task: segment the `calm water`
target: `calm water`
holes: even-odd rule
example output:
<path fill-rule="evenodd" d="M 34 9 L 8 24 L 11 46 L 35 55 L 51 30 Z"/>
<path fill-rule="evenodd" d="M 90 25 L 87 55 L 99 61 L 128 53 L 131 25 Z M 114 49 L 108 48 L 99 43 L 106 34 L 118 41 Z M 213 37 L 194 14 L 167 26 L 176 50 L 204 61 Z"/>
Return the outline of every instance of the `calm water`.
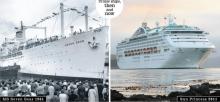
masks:
<path fill-rule="evenodd" d="M 112 89 L 118 90 L 119 91 L 125 95 L 130 96 L 128 95 L 137 94 L 144 94 L 155 95 L 159 94 L 162 95 L 166 95 L 170 93 L 172 91 L 185 91 L 189 89 L 189 85 L 200 84 L 204 82 L 216 83 L 220 83 L 220 68 L 205 68 L 203 69 L 153 69 L 133 70 L 118 70 L 120 69 L 111 70 L 111 83 Z M 132 89 L 131 88 L 131 87 L 136 87 Z M 127 89 L 124 88 L 129 88 Z"/>

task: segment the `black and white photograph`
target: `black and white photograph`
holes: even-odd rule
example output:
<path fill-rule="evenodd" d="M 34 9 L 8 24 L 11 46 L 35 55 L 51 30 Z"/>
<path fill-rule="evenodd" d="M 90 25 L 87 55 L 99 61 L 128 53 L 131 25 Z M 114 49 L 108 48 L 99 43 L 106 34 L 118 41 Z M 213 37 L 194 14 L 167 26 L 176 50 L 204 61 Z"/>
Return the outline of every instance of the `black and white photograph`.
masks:
<path fill-rule="evenodd" d="M 109 62 L 109 25 L 105 22 L 109 22 L 104 18 L 99 16 L 95 8 L 96 1 L 94 0 L 85 1 L 77 0 L 1 0 L 0 7 L 0 76 L 0 97 L 26 97 L 45 96 L 47 102 L 63 102 L 86 101 L 90 102 L 109 101 L 109 82 L 108 84 Z"/>

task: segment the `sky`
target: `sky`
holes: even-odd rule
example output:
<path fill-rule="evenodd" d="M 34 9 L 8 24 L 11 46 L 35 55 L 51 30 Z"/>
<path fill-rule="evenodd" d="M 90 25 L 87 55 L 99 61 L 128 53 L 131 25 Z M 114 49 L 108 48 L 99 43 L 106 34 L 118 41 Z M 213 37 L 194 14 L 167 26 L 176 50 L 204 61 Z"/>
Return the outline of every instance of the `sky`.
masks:
<path fill-rule="evenodd" d="M 218 0 L 124 0 L 124 7 L 122 13 L 117 17 L 111 20 L 111 53 L 114 54 L 116 53 L 116 48 L 117 43 L 126 38 L 128 38 L 132 36 L 132 35 L 138 27 L 140 27 L 142 22 L 147 22 L 148 26 L 152 28 L 156 26 L 156 22 L 159 22 L 160 25 L 165 25 L 166 22 L 165 22 L 163 18 L 170 14 L 174 15 L 176 18 L 176 23 L 179 24 L 185 24 L 198 27 L 207 32 L 209 32 L 210 35 L 208 37 L 211 42 L 216 46 L 215 50 L 209 58 L 208 62 L 204 64 L 210 67 L 215 66 L 216 66 L 220 67 L 219 61 L 215 61 L 219 59 L 220 59 L 220 28 L 219 30 L 220 24 L 220 19 L 219 21 L 220 15 L 220 1 Z"/>
<path fill-rule="evenodd" d="M 64 8 L 76 8 L 81 11 L 83 11 L 85 5 L 88 5 L 89 9 L 89 16 L 94 17 L 100 20 L 100 21 L 104 20 L 100 19 L 95 9 L 95 0 L 0 0 L 0 30 L 0 43 L 2 43 L 3 39 L 6 37 L 13 38 L 15 35 L 15 31 L 17 31 L 13 28 L 21 26 L 20 25 L 20 21 L 22 20 L 25 26 L 29 26 L 34 24 L 39 21 L 43 18 L 49 16 L 50 16 L 54 13 L 59 12 L 59 6 L 60 2 L 64 2 Z M 65 16 L 65 33 L 67 36 L 70 32 L 70 25 L 74 26 L 75 30 L 79 30 L 79 28 L 84 29 L 84 17 L 80 15 L 75 12 L 68 12 L 70 13 L 65 13 L 64 18 Z M 39 27 L 47 27 L 47 34 L 48 36 L 59 35 L 60 29 L 60 17 L 58 16 L 52 19 L 45 22 L 39 25 Z M 26 34 L 27 38 L 32 38 L 34 37 L 43 38 L 44 36 L 43 30 L 38 30 L 28 29 L 27 31 L 26 29 Z M 89 26 L 96 27 L 100 24 L 103 22 L 96 22 L 95 22 L 90 19 L 89 20 Z"/>
<path fill-rule="evenodd" d="M 115 45 L 123 39 L 129 38 L 133 33 L 141 24 L 143 22 L 147 22 L 149 27 L 155 27 L 155 22 L 159 22 L 161 26 L 165 24 L 163 18 L 169 14 L 173 15 L 177 18 L 176 21 L 179 24 L 183 24 L 183 20 L 186 24 L 192 26 L 196 26 L 210 33 L 209 37 L 208 35 L 209 40 L 215 44 L 216 48 L 212 55 L 209 58 L 209 62 L 214 62 L 220 58 L 220 29 L 219 31 L 220 23 L 220 1 L 218 0 L 124 0 L 124 6 L 123 10 L 119 16 L 111 20 L 111 53 L 115 54 Z M 59 12 L 59 3 L 63 1 L 65 8 L 70 7 L 74 7 L 80 10 L 83 10 L 84 6 L 87 5 L 89 6 L 89 15 L 98 18 L 99 16 L 95 9 L 95 0 L 0 0 L 0 43 L 3 42 L 5 37 L 13 38 L 15 34 L 15 30 L 14 27 L 19 27 L 21 19 L 26 26 L 32 25 L 39 21 L 43 18 L 52 15 L 53 12 Z M 66 13 L 65 16 L 65 31 L 67 36 L 70 31 L 69 25 L 74 25 L 76 31 L 80 28 L 84 29 L 84 18 L 79 15 L 75 13 Z M 47 36 L 59 35 L 60 22 L 58 17 L 54 18 L 38 26 L 47 27 Z M 44 34 L 42 30 L 36 30 L 28 29 L 26 33 L 27 38 L 31 38 L 36 37 L 43 38 Z M 103 23 L 103 18 L 100 22 L 94 22 L 90 20 L 89 21 L 90 26 L 98 26 L 98 24 Z"/>

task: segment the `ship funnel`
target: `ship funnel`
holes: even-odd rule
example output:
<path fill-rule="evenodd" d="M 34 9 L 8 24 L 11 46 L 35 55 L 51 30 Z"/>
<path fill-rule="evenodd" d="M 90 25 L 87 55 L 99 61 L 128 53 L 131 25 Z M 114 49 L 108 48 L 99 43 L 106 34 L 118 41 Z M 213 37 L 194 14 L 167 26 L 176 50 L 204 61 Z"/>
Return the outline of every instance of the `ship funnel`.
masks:
<path fill-rule="evenodd" d="M 176 25 L 175 21 L 176 17 L 175 17 L 170 14 L 166 17 L 163 18 L 168 21 L 168 26 L 172 26 Z"/>

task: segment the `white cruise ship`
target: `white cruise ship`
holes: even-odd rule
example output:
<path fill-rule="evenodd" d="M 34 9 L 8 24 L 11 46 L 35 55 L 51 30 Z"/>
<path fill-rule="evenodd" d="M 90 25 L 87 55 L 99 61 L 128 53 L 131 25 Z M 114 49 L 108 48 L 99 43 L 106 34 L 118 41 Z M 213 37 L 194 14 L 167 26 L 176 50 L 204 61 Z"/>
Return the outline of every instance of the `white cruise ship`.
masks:
<path fill-rule="evenodd" d="M 174 17 L 168 16 L 168 26 L 160 26 L 157 23 L 157 27 L 150 29 L 145 22 L 141 25 L 143 26 L 138 28 L 131 38 L 123 40 L 118 44 L 116 50 L 117 56 L 117 63 L 120 69 L 131 69 L 154 68 L 199 68 L 202 63 L 204 62 L 215 47 L 207 38 L 208 33 L 196 27 L 189 26 L 185 25 L 177 25 L 174 21 Z"/>
<path fill-rule="evenodd" d="M 98 28 L 93 29 L 92 27 L 88 28 L 88 6 L 85 6 L 84 12 L 80 12 L 73 8 L 64 9 L 61 2 L 60 13 L 53 13 L 53 15 L 44 19 L 47 19 L 56 16 L 61 16 L 61 35 L 57 35 L 49 37 L 42 39 L 35 38 L 27 40 L 25 36 L 25 30 L 30 28 L 39 29 L 44 29 L 41 27 L 37 27 L 36 25 L 30 26 L 23 26 L 21 23 L 21 26 L 16 33 L 16 37 L 13 39 L 5 39 L 5 40 L 0 49 L 0 66 L 3 67 L 12 66 L 15 64 L 20 66 L 19 73 L 24 74 L 37 75 L 44 76 L 42 75 L 48 76 L 67 77 L 90 78 L 96 78 L 101 79 L 107 76 L 108 60 L 108 40 L 109 26 L 102 26 Z M 83 14 L 79 14 L 85 17 L 86 32 L 81 30 L 77 32 L 73 32 L 67 37 L 64 36 L 64 12 L 68 11 L 75 11 Z"/>

